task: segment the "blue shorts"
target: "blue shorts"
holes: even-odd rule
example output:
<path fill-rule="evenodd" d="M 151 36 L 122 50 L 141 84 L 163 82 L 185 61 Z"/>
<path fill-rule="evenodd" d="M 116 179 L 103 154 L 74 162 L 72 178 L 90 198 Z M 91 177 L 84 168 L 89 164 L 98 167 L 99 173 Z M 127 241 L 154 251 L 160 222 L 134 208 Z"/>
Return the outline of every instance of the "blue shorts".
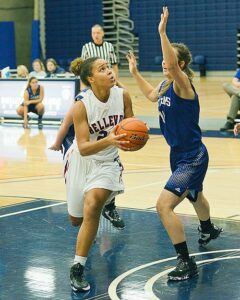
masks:
<path fill-rule="evenodd" d="M 38 115 L 38 113 L 36 109 L 36 104 L 31 104 L 29 105 L 28 106 L 28 112 L 30 112 L 34 113 Z M 22 103 L 21 106 L 24 106 L 24 103 Z"/>
<path fill-rule="evenodd" d="M 203 182 L 207 171 L 209 158 L 208 156 L 208 152 L 204 144 L 201 144 L 199 148 L 195 150 L 188 152 L 178 152 L 171 150 L 170 157 L 170 162 L 171 166 L 172 174 L 164 188 L 169 191 L 180 197 L 186 190 L 190 190 L 187 196 L 186 196 L 189 200 L 194 202 L 197 200 L 198 192 L 201 192 L 203 188 Z"/>

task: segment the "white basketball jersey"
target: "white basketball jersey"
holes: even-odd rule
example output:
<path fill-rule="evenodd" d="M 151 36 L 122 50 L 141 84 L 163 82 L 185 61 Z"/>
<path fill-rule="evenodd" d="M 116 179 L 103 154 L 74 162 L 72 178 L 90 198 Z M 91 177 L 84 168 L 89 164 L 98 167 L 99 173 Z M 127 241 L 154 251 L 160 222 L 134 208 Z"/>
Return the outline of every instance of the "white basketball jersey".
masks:
<path fill-rule="evenodd" d="M 115 126 L 124 118 L 124 108 L 123 93 L 123 89 L 116 86 L 111 88 L 110 93 L 109 100 L 105 103 L 98 100 L 91 89 L 87 90 L 84 96 L 81 100 L 84 105 L 86 110 L 89 128 L 90 134 L 90 141 L 96 141 L 106 137 L 113 128 Z M 114 146 L 109 146 L 103 150 L 93 155 L 85 156 L 87 158 L 104 161 L 110 161 L 115 159 L 118 155 L 118 149 Z"/>

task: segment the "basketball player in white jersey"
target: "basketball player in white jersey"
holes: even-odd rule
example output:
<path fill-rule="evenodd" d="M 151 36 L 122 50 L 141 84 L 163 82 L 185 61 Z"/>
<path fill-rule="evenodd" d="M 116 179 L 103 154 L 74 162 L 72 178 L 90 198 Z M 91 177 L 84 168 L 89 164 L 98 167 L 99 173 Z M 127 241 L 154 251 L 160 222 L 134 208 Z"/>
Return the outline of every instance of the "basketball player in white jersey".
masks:
<path fill-rule="evenodd" d="M 75 136 L 75 132 L 73 123 L 73 119 L 74 103 L 65 116 L 61 125 L 58 131 L 55 142 L 53 144 L 49 149 L 56 151 L 63 151 L 63 159 L 66 153 L 71 146 L 73 142 Z M 113 198 L 111 202 L 105 205 L 102 211 L 102 216 L 111 222 L 111 223 L 115 228 L 120 230 L 125 228 L 125 224 L 118 212 L 115 203 L 115 198 Z M 70 68 L 72 73 L 77 76 L 80 76 L 81 65 L 83 61 L 82 57 L 78 57 L 71 62 Z M 86 92 L 87 88 L 79 93 L 75 98 L 75 102 L 77 101 L 81 101 L 82 97 L 82 93 Z M 119 87 L 123 88 L 123 85 L 118 81 L 117 83 L 115 80 L 115 84 Z M 78 224 L 73 223 L 72 226 L 78 226 Z"/>
<path fill-rule="evenodd" d="M 124 188 L 122 177 L 123 168 L 118 155 L 118 148 L 127 151 L 129 142 L 119 140 L 126 135 L 116 135 L 116 125 L 124 118 L 132 117 L 133 115 L 131 99 L 128 93 L 121 88 L 114 86 L 115 80 L 112 71 L 108 66 L 105 60 L 94 57 L 86 60 L 81 65 L 80 75 L 82 82 L 91 88 L 83 93 L 81 101 L 77 101 L 73 113 L 73 117 L 76 139 L 65 155 L 65 175 L 68 206 L 68 211 L 73 223 L 81 224 L 77 239 L 76 248 L 76 253 L 73 266 L 71 267 L 70 276 L 72 289 L 76 292 L 83 291 L 88 291 L 90 287 L 83 274 L 85 265 L 89 251 L 94 240 L 99 226 L 99 220 L 103 206 L 110 201 L 118 194 L 123 192 Z"/>

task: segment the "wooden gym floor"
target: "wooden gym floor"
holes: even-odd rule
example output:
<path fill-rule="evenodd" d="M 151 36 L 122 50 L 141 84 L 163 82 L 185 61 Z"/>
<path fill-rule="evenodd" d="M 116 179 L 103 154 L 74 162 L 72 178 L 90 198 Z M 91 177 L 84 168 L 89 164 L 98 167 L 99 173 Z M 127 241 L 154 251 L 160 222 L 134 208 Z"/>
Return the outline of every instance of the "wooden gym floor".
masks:
<path fill-rule="evenodd" d="M 33 124 L 31 128 L 26 130 L 16 125 L 1 125 L 0 130 L 1 135 L 0 142 L 1 151 L 0 170 L 0 207 L 11 205 L 40 198 L 65 201 L 65 189 L 62 174 L 62 158 L 61 153 L 51 152 L 48 148 L 54 140 L 58 128 L 45 128 L 40 132 Z M 118 197 L 117 202 L 118 206 L 137 208 L 154 208 L 156 200 L 170 173 L 169 164 L 169 149 L 163 137 L 158 135 L 152 135 L 144 149 L 134 153 L 121 153 L 121 158 L 125 167 L 125 180 L 126 190 L 125 194 Z M 220 137 L 204 137 L 203 140 L 207 147 L 210 155 L 209 171 L 205 180 L 204 191 L 211 204 L 212 215 L 216 217 L 240 219 L 239 197 L 240 155 L 240 147 L 239 138 L 229 137 L 225 134 L 220 134 L 217 129 L 214 135 Z M 201 110 L 201 122 L 205 130 L 209 120 L 219 120 L 219 126 L 224 124 L 229 105 L 229 99 L 222 89 L 222 83 L 232 79 L 228 77 L 208 77 L 204 78 L 196 77 L 194 82 L 200 98 Z M 151 122 L 155 128 L 158 124 L 157 104 L 148 102 L 140 93 L 132 78 L 124 77 L 120 79 L 131 94 L 135 115 Z M 176 211 L 190 215 L 194 213 L 188 201 L 184 201 Z M 154 76 L 148 76 L 149 82 L 156 86 L 161 78 Z"/>

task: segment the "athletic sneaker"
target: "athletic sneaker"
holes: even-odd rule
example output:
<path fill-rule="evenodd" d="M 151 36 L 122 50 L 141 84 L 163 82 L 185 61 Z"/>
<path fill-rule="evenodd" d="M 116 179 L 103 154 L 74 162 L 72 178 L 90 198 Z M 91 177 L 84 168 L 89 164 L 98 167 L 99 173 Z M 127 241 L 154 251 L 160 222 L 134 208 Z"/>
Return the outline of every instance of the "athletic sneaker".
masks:
<path fill-rule="evenodd" d="M 212 224 L 212 228 L 207 232 L 204 232 L 201 227 L 201 225 L 198 226 L 198 230 L 200 234 L 200 239 L 199 237 L 198 243 L 201 245 L 207 245 L 212 239 L 216 239 L 220 234 L 223 230 L 222 228 L 215 226 L 217 225 Z"/>
<path fill-rule="evenodd" d="M 219 131 L 224 131 L 233 130 L 234 126 L 234 122 L 227 121 L 223 127 L 219 129 L 221 130 Z"/>
<path fill-rule="evenodd" d="M 42 117 L 39 117 L 38 120 L 38 128 L 41 129 L 43 128 L 42 119 Z"/>
<path fill-rule="evenodd" d="M 194 259 L 194 257 L 190 257 L 187 259 L 185 259 L 180 256 L 179 255 L 177 259 L 178 261 L 176 268 L 169 273 L 168 275 L 168 279 L 174 281 L 179 281 L 186 280 L 190 278 L 198 275 L 198 271 L 196 263 Z"/>
<path fill-rule="evenodd" d="M 84 272 L 84 268 L 80 263 L 76 263 L 78 264 L 74 264 L 71 268 L 70 271 L 71 287 L 74 292 L 85 292 L 90 290 L 90 286 L 89 284 L 84 277 L 83 272 Z"/>
<path fill-rule="evenodd" d="M 124 222 L 119 215 L 116 209 L 117 208 L 108 208 L 104 207 L 102 213 L 103 217 L 104 217 L 110 221 L 115 228 L 121 230 L 125 228 L 125 226 Z"/>

